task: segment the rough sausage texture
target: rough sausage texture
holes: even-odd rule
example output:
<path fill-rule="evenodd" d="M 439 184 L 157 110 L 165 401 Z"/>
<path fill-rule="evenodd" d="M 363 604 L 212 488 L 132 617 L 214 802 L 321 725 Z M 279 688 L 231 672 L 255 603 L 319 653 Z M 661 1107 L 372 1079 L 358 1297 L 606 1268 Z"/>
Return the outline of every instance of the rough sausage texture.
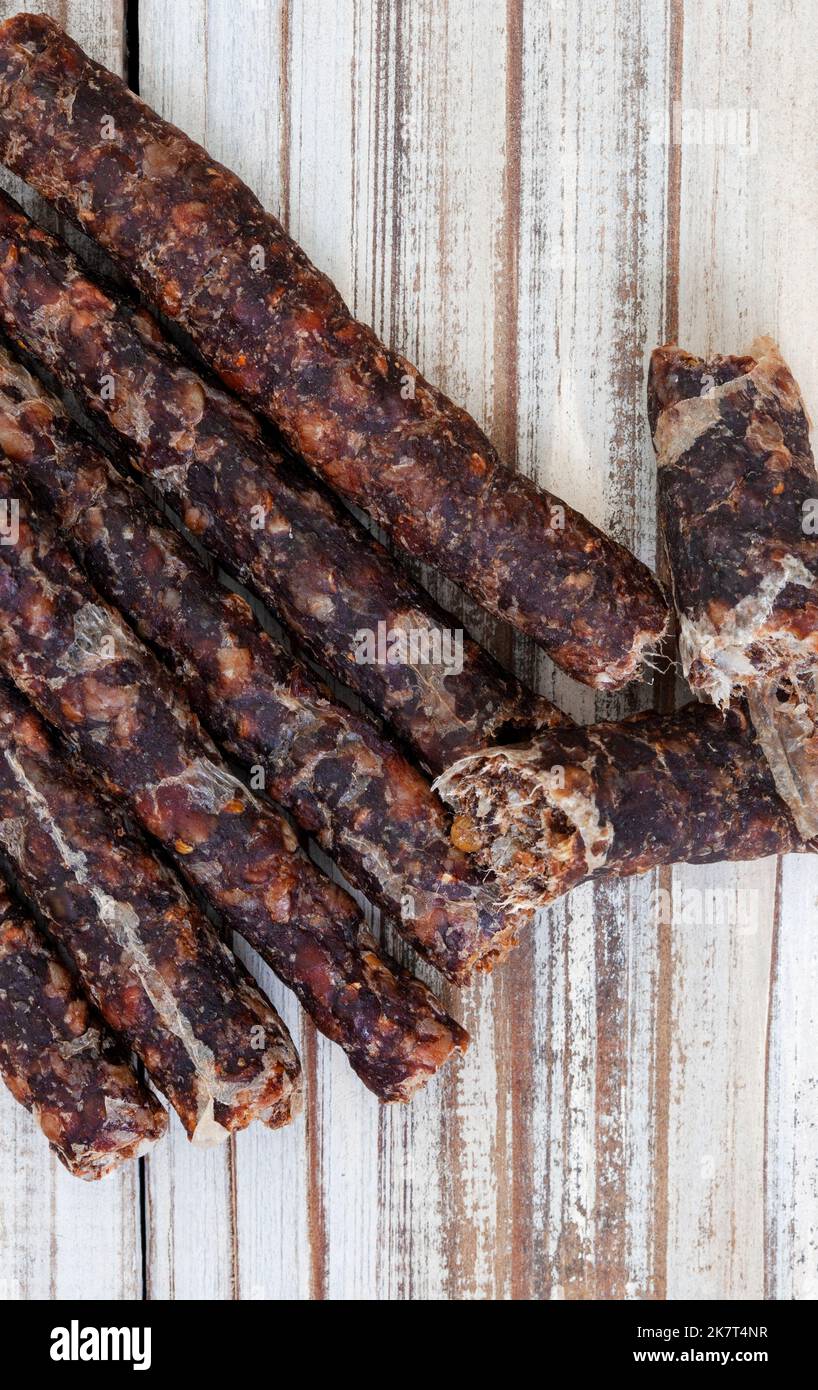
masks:
<path fill-rule="evenodd" d="M 282 1021 L 203 916 L 189 903 L 173 875 L 159 866 L 142 841 L 128 833 L 113 804 L 74 775 L 37 714 L 4 679 L 0 683 L 0 847 L 26 897 L 41 911 L 50 932 L 71 957 L 83 986 L 109 1027 L 139 1055 L 152 1079 L 178 1113 L 192 1141 L 205 1145 L 219 1142 L 256 1119 L 275 1127 L 288 1122 L 302 1104 L 299 1062 Z"/>
<path fill-rule="evenodd" d="M 357 905 L 300 852 L 291 826 L 277 813 L 264 811 L 226 768 L 189 708 L 176 698 L 169 677 L 79 571 L 54 532 L 21 498 L 4 462 L 0 470 L 0 500 L 19 499 L 18 543 L 0 546 L 0 663 L 51 723 L 65 735 L 112 792 L 121 796 L 136 819 L 171 853 L 183 876 L 223 921 L 253 945 L 297 995 L 320 1029 L 343 1047 L 359 1076 L 384 1100 L 407 1100 L 466 1039 L 426 986 L 388 959 L 362 929 Z"/>
<path fill-rule="evenodd" d="M 649 380 L 649 408 L 659 466 L 660 516 L 680 621 L 680 648 L 684 672 L 694 690 L 724 708 L 737 693 L 746 697 L 759 739 L 767 755 L 780 794 L 786 799 L 805 838 L 818 834 L 818 480 L 809 441 L 809 421 L 796 383 L 772 340 L 759 338 L 746 356 L 699 359 L 672 345 L 654 351 Z"/>
<path fill-rule="evenodd" d="M 350 314 L 337 292 L 241 181 L 147 107 L 46 18 L 21 15 L 0 28 L 0 158 L 112 254 L 152 302 L 181 323 L 225 383 L 265 413 L 312 468 L 344 496 L 369 511 L 404 549 L 443 570 L 488 609 L 538 640 L 566 671 L 597 688 L 617 689 L 639 673 L 645 651 L 657 645 L 668 619 L 663 595 L 647 568 L 576 512 L 504 467 L 479 427 Z"/>
<path fill-rule="evenodd" d="M 13 901 L 4 883 L 0 881 L 0 1075 L 16 1100 L 32 1113 L 54 1152 L 72 1175 L 88 1180 L 103 1178 L 127 1161 L 144 1155 L 166 1130 L 167 1115 L 154 1095 L 138 1080 L 119 1045 L 80 992 L 76 981 L 53 947 Z"/>
<path fill-rule="evenodd" d="M 17 463 L 15 476 L 58 517 L 62 535 L 100 593 L 122 610 L 145 639 L 166 652 L 192 707 L 221 745 L 263 777 L 266 791 L 285 806 L 339 863 L 349 879 L 402 925 L 403 933 L 454 981 L 465 980 L 475 966 L 491 966 L 508 951 L 512 931 L 466 855 L 450 845 L 447 814 L 425 780 L 367 720 L 330 701 L 306 670 L 260 629 L 244 599 L 215 587 L 180 534 L 161 521 L 140 489 L 124 479 L 27 370 L 0 347 L 0 448 Z"/>
<path fill-rule="evenodd" d="M 264 598 L 312 658 L 353 690 L 392 727 L 433 773 L 514 728 L 524 733 L 563 720 L 553 705 L 528 693 L 471 640 L 462 637 L 462 671 L 452 644 L 460 624 L 432 601 L 351 516 L 314 482 L 305 468 L 262 444 L 255 418 L 189 369 L 149 315 L 95 286 L 66 245 L 35 226 L 15 203 L 0 193 L 0 319 L 16 342 L 76 393 L 110 442 L 126 449 L 133 465 L 152 480 L 202 543 L 232 572 Z M 357 633 L 383 637 L 373 661 Z M 415 642 L 417 660 L 400 650 L 400 641 Z"/>
<path fill-rule="evenodd" d="M 553 732 L 528 745 L 493 749 L 460 761 L 437 782 L 442 794 L 456 811 L 455 832 L 497 884 L 510 906 L 543 907 L 574 886 L 604 874 L 629 875 L 672 863 L 748 859 L 805 848 L 788 807 L 778 795 L 769 768 L 745 712 L 738 705 L 724 715 L 714 707 L 693 702 L 673 716 L 641 713 L 623 721 Z"/>

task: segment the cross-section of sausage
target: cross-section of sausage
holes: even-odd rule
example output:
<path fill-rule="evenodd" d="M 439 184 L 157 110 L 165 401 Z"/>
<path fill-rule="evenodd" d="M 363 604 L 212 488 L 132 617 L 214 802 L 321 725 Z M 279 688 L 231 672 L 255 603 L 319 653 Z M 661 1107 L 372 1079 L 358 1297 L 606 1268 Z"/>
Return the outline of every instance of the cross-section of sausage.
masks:
<path fill-rule="evenodd" d="M 205 1145 L 218 1143 L 256 1119 L 275 1127 L 288 1122 L 301 1106 L 300 1067 L 291 1040 L 277 1014 L 204 917 L 189 903 L 174 876 L 155 861 L 144 842 L 128 832 L 114 805 L 73 772 L 37 714 L 5 680 L 0 680 L 0 847 L 27 898 L 41 911 L 50 932 L 69 954 L 83 986 L 109 1027 L 140 1057 L 153 1081 L 178 1113 L 192 1141 Z"/>
<path fill-rule="evenodd" d="M 94 284 L 66 245 L 37 227 L 12 200 L 0 193 L 0 318 L 15 342 L 75 392 L 108 439 L 127 452 L 131 463 L 157 486 L 201 542 L 232 572 L 266 601 L 306 652 L 386 719 L 425 766 L 435 773 L 463 754 L 496 740 L 501 729 L 527 731 L 563 720 L 553 705 L 528 693 L 463 632 L 456 618 L 445 613 L 301 465 L 263 443 L 255 417 L 188 367 L 148 314 Z"/>
<path fill-rule="evenodd" d="M 343 1047 L 360 1078 L 384 1101 L 407 1100 L 467 1039 L 462 1029 L 450 1018 L 428 988 L 387 957 L 364 930 L 356 904 L 300 852 L 295 834 L 280 814 L 263 809 L 227 769 L 187 705 L 176 696 L 171 678 L 83 576 L 51 527 L 20 497 L 4 459 L 0 468 L 0 501 L 18 504 L 16 543 L 0 545 L 0 664 L 52 724 L 65 735 L 112 792 L 122 797 L 136 820 L 170 852 L 182 875 L 223 921 L 256 948 L 301 1001 L 320 1029 Z"/>
<path fill-rule="evenodd" d="M 640 672 L 645 652 L 656 646 L 666 627 L 667 609 L 661 590 L 645 566 L 571 508 L 505 467 L 476 423 L 351 315 L 338 292 L 241 181 L 178 130 L 151 111 L 120 80 L 93 62 L 48 18 L 22 14 L 0 27 L 0 158 L 115 257 L 149 300 L 181 323 L 225 383 L 267 415 L 314 470 L 346 498 L 366 509 L 405 550 L 440 569 L 488 608 L 540 642 L 567 672 L 598 688 L 618 689 Z"/>
<path fill-rule="evenodd" d="M 455 828 L 461 843 L 468 844 L 481 868 L 495 880 L 508 905 L 528 910 L 546 905 L 572 887 L 605 874 L 627 876 L 677 862 L 703 863 L 748 859 L 815 847 L 804 844 L 788 807 L 777 793 L 770 770 L 745 712 L 737 705 L 724 715 L 712 706 L 692 702 L 674 716 L 643 712 L 623 721 L 556 731 L 529 745 L 494 749 L 463 759 L 437 781 L 440 792 L 457 813 Z"/>
<path fill-rule="evenodd" d="M 452 980 L 464 981 L 475 967 L 493 966 L 509 949 L 513 931 L 468 858 L 450 844 L 446 811 L 425 780 L 372 724 L 321 692 L 308 672 L 260 629 L 244 600 L 215 586 L 179 533 L 162 521 L 139 488 L 119 475 L 60 405 L 5 349 L 0 348 L 0 447 L 14 463 L 15 477 L 58 517 L 63 536 L 99 592 L 129 617 L 141 636 L 166 654 L 192 707 L 221 746 L 265 777 L 265 787 L 336 859 L 350 880 L 399 923 L 406 938 Z"/>
<path fill-rule="evenodd" d="M 0 879 L 0 1075 L 16 1100 L 31 1112 L 54 1152 L 72 1175 L 88 1180 L 103 1178 L 126 1162 L 144 1155 L 166 1131 L 167 1115 L 156 1098 L 138 1079 L 119 1044 L 79 990 L 78 983 L 54 947 L 12 899 L 5 884 Z"/>
<path fill-rule="evenodd" d="M 745 697 L 780 793 L 787 801 L 804 837 L 818 835 L 818 480 L 809 439 L 809 421 L 796 383 L 773 341 L 757 339 L 746 356 L 697 358 L 670 344 L 653 352 L 649 382 L 649 409 L 659 467 L 660 517 L 680 622 L 680 650 L 684 672 L 695 691 L 725 709 L 736 694 Z"/>

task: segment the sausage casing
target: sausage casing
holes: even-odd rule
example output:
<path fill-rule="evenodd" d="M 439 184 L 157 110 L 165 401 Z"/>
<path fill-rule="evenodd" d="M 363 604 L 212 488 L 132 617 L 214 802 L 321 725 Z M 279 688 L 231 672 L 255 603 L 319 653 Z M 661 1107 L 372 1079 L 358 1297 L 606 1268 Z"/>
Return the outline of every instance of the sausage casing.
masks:
<path fill-rule="evenodd" d="M 797 384 L 774 342 L 762 337 L 744 357 L 695 358 L 672 344 L 653 352 L 649 381 L 649 410 L 657 452 L 659 514 L 680 622 L 680 651 L 684 673 L 697 693 L 726 709 L 734 696 L 745 698 L 778 787 L 806 838 L 818 834 L 818 480 L 809 439 L 809 421 Z"/>
<path fill-rule="evenodd" d="M 780 797 L 746 711 L 738 704 L 724 715 L 713 706 L 692 702 L 676 714 L 640 713 L 622 721 L 552 732 L 527 745 L 493 749 L 462 760 L 437 781 L 442 795 L 457 812 L 459 835 L 469 841 L 480 867 L 495 880 L 509 905 L 527 910 L 547 905 L 572 887 L 605 874 L 627 876 L 678 862 L 708 863 L 723 860 L 741 860 L 806 849 L 787 805 Z"/>
<path fill-rule="evenodd" d="M 66 737 L 112 793 L 121 797 L 136 820 L 168 850 L 187 884 L 232 928 L 254 946 L 298 997 L 319 1028 L 345 1050 L 358 1075 L 384 1100 L 406 1100 L 467 1040 L 463 1031 L 446 1013 L 429 989 L 389 959 L 364 930 L 356 903 L 302 854 L 289 823 L 276 812 L 263 809 L 226 767 L 190 709 L 178 699 L 169 676 L 79 570 L 50 525 L 21 497 L 5 460 L 0 467 L 0 500 L 18 501 L 18 542 L 0 546 L 0 663 L 37 708 Z"/>
<path fill-rule="evenodd" d="M 408 941 L 454 981 L 464 981 L 475 967 L 486 968 L 503 958 L 514 936 L 510 925 L 468 858 L 449 843 L 447 813 L 424 779 L 374 726 L 322 692 L 305 668 L 260 630 L 245 600 L 214 585 L 178 532 L 162 522 L 139 487 L 119 475 L 53 396 L 0 347 L 0 448 L 15 461 L 15 476 L 58 517 L 62 535 L 99 592 L 122 611 L 146 641 L 166 653 L 194 711 L 224 748 L 253 769 L 254 785 L 285 806 L 337 861 L 349 879 L 395 920 Z"/>
<path fill-rule="evenodd" d="M 282 1021 L 205 918 L 190 904 L 172 873 L 159 865 L 143 841 L 128 832 L 114 804 L 73 773 L 39 716 L 4 679 L 0 681 L 0 845 L 25 896 L 41 911 L 49 931 L 69 954 L 84 988 L 109 1027 L 138 1054 L 153 1081 L 178 1113 L 191 1139 L 202 1146 L 219 1142 L 256 1119 L 275 1127 L 289 1121 L 302 1104 L 299 1061 Z"/>
<path fill-rule="evenodd" d="M 71 973 L 50 942 L 13 901 L 5 885 L 0 880 L 0 1074 L 16 1100 L 32 1113 L 50 1146 L 71 1174 L 87 1180 L 101 1179 L 127 1161 L 144 1155 L 166 1131 L 167 1115 L 156 1098 L 136 1076 L 118 1042 L 88 1004 Z"/>
<path fill-rule="evenodd" d="M 568 506 L 507 469 L 475 422 L 350 314 L 337 291 L 242 182 L 149 108 L 46 18 L 18 15 L 0 28 L 0 154 L 7 165 L 75 221 L 123 266 L 149 300 L 180 323 L 227 385 L 268 416 L 295 450 L 339 493 L 368 511 L 405 550 L 442 570 L 486 607 L 540 642 L 564 670 L 597 688 L 618 689 L 640 672 L 645 651 L 655 647 L 666 627 L 667 609 L 660 588 L 645 566 Z"/>
<path fill-rule="evenodd" d="M 261 441 L 257 422 L 248 412 L 190 369 L 148 314 L 95 285 L 65 244 L 36 226 L 11 199 L 0 193 L 0 318 L 16 344 L 73 390 L 111 443 L 126 450 L 131 463 L 155 484 L 203 545 L 267 603 L 312 658 L 352 689 L 394 729 L 427 768 L 436 773 L 460 756 L 495 740 L 501 730 L 528 730 L 563 720 L 553 705 L 528 693 L 444 613 L 352 516 L 295 461 Z"/>

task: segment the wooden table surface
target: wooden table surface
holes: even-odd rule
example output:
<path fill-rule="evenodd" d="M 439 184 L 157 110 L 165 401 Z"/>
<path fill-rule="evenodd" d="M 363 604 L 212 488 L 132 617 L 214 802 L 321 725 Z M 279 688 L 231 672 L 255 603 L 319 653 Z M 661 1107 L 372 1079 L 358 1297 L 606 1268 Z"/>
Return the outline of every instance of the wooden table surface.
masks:
<path fill-rule="evenodd" d="M 818 150 L 818 6 L 811 0 L 447 0 L 141 0 L 129 23 L 131 77 L 147 100 L 241 174 L 368 321 L 477 417 L 510 462 L 555 489 L 651 562 L 655 562 L 654 466 L 644 412 L 644 363 L 653 344 L 675 337 L 692 350 L 743 350 L 758 331 L 777 335 L 814 412 L 818 409 Z M 306 1116 L 281 1133 L 247 1132 L 219 1152 L 193 1152 L 178 1126 L 148 1160 L 102 1185 L 85 1186 L 65 1175 L 25 1112 L 0 1093 L 0 1295 L 10 1298 L 77 1297 L 371 1299 L 816 1298 L 818 1286 L 818 862 L 794 857 L 736 866 L 676 869 L 633 881 L 581 889 L 541 918 L 506 969 L 452 1000 L 474 1037 L 470 1053 L 408 1108 L 383 1109 L 357 1082 L 340 1053 L 315 1035 L 281 985 L 261 973 L 302 1050 L 309 1093 Z M 98 60 L 123 71 L 127 7 L 115 0 L 28 3 L 51 11 Z M 594 699 L 509 634 L 461 606 L 472 626 L 524 675 L 583 720 L 594 716 Z M 660 683 L 595 705 L 605 715 L 661 698 Z"/>

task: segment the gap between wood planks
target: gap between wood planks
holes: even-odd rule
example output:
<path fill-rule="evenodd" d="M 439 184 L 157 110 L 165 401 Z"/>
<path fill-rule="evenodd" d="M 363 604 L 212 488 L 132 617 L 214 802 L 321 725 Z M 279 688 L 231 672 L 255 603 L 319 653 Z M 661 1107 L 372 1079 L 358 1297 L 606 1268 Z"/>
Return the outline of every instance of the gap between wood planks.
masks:
<path fill-rule="evenodd" d="M 669 925 L 659 926 L 656 1039 L 657 1071 L 655 1093 L 656 1211 L 654 1221 L 655 1295 L 658 1300 L 666 1299 L 669 1223 L 669 1128 L 670 1065 L 672 1038 L 672 929 Z M 664 342 L 678 337 L 679 315 L 682 156 L 682 144 L 671 141 L 668 145 L 665 214 L 665 290 L 661 337 Z M 674 107 L 682 97 L 684 54 L 684 0 L 670 0 L 668 58 L 668 121 L 672 121 Z M 671 713 L 676 706 L 676 669 L 672 667 L 656 677 L 654 705 L 658 712 Z M 670 903 L 669 922 L 673 920 L 673 869 L 659 868 L 657 880 L 662 899 Z M 657 516 L 656 558 L 658 576 L 667 586 L 670 578 Z"/>

